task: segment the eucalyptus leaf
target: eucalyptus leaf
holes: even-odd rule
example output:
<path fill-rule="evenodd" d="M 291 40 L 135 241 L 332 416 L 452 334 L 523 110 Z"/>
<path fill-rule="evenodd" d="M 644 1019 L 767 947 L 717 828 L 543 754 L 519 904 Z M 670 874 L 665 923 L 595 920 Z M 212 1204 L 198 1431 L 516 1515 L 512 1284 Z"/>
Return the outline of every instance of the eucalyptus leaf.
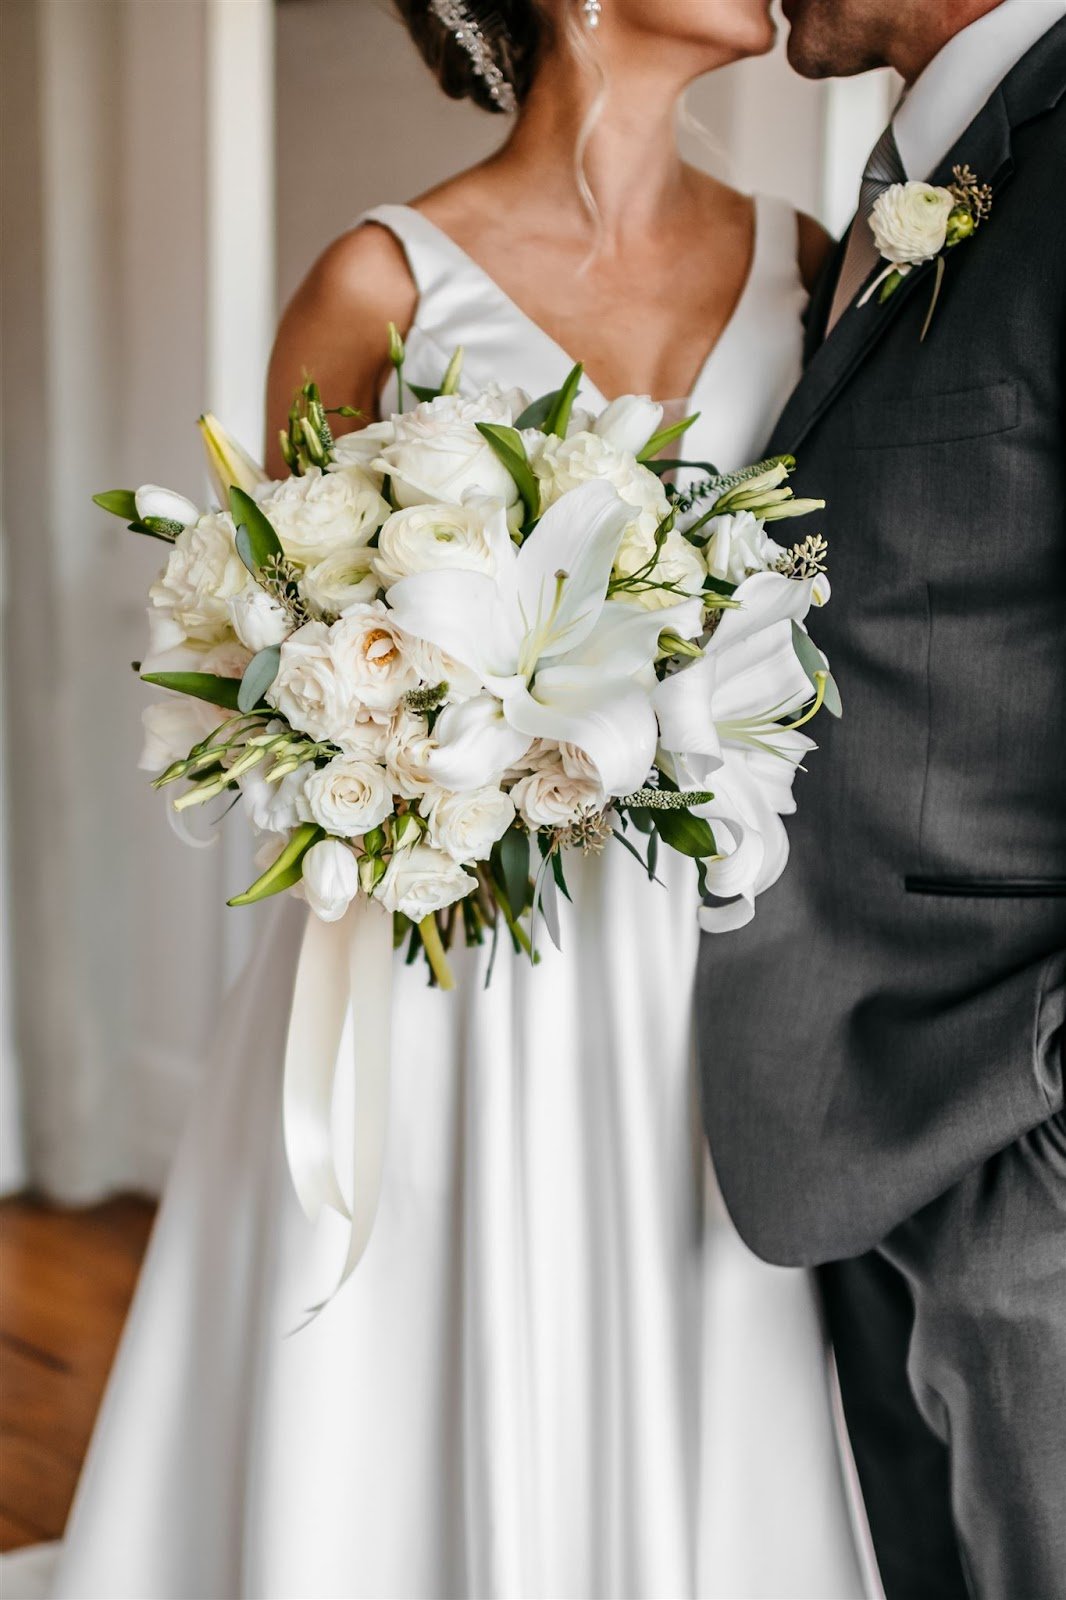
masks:
<path fill-rule="evenodd" d="M 325 831 L 315 823 L 308 822 L 297 827 L 283 851 L 265 872 L 245 891 L 227 901 L 228 906 L 237 907 L 249 905 L 292 887 L 301 880 L 303 858 L 312 845 L 325 837 Z"/>
<path fill-rule="evenodd" d="M 637 460 L 646 465 L 651 459 L 658 455 L 659 451 L 682 436 L 695 422 L 701 413 L 697 412 L 671 425 L 656 432 L 647 442 L 637 456 Z"/>
<path fill-rule="evenodd" d="M 133 490 L 118 489 L 93 495 L 92 499 L 97 506 L 129 523 L 136 521 L 138 517 L 135 494 Z"/>
<path fill-rule="evenodd" d="M 813 689 L 817 691 L 816 673 L 828 674 L 826 662 L 821 652 L 807 633 L 797 622 L 792 621 L 792 634 L 794 649 L 802 669 L 810 681 Z M 826 676 L 823 705 L 832 716 L 839 718 L 842 714 L 842 704 L 838 688 L 832 676 Z"/>
<path fill-rule="evenodd" d="M 233 485 L 229 492 L 230 511 L 236 528 L 236 544 L 238 553 L 248 570 L 255 576 L 270 563 L 283 557 L 282 545 L 270 521 L 249 494 Z"/>
<path fill-rule="evenodd" d="M 260 650 L 249 663 L 241 680 L 237 698 L 238 709 L 246 713 L 254 709 L 260 703 L 276 677 L 280 661 L 280 645 L 273 645 Z"/>
<path fill-rule="evenodd" d="M 514 480 L 524 507 L 527 521 L 532 521 L 539 515 L 540 501 L 540 489 L 529 463 L 521 435 L 513 428 L 497 424 L 477 423 L 477 427 Z"/>
<path fill-rule="evenodd" d="M 565 437 L 584 369 L 582 363 L 576 363 L 567 376 L 544 420 L 543 429 L 544 433 L 560 437 Z"/>
<path fill-rule="evenodd" d="M 239 709 L 240 680 L 206 673 L 183 671 L 164 672 L 141 674 L 142 681 L 212 703 L 226 709 L 235 711 Z"/>

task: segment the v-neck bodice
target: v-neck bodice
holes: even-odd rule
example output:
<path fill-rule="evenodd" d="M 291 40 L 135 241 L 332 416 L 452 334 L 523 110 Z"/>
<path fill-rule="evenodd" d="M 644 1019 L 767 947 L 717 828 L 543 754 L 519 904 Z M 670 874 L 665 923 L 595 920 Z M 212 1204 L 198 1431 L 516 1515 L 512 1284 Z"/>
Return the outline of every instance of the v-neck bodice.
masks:
<path fill-rule="evenodd" d="M 685 439 L 685 454 L 691 459 L 710 459 L 724 471 L 756 458 L 800 373 L 802 360 L 802 312 L 807 298 L 798 269 L 796 213 L 784 201 L 756 195 L 754 248 L 747 278 L 731 316 L 704 361 L 686 404 L 701 415 Z M 407 375 L 413 383 L 435 386 L 457 344 L 464 347 L 462 390 L 472 394 L 492 381 L 536 395 L 557 388 L 576 359 L 547 334 L 457 242 L 412 206 L 387 204 L 371 209 L 359 220 L 385 226 L 402 246 L 419 296 L 407 338 Z M 583 404 L 598 410 L 607 401 L 586 374 L 582 396 Z M 380 397 L 383 415 L 396 407 L 395 379 L 391 376 Z"/>

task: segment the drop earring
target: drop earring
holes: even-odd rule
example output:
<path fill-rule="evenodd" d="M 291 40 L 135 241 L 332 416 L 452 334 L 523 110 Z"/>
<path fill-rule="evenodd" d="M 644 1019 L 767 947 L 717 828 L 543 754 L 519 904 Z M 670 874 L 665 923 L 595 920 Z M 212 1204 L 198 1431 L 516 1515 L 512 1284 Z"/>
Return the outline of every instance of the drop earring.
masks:
<path fill-rule="evenodd" d="M 583 0 L 582 8 L 586 25 L 590 29 L 595 29 L 599 26 L 602 10 L 602 0 Z"/>

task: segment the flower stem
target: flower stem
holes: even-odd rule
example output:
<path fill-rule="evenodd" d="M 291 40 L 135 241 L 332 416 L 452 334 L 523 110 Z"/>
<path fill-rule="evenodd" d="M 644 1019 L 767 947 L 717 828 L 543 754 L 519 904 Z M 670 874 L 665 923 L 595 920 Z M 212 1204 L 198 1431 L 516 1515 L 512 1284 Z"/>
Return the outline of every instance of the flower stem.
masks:
<path fill-rule="evenodd" d="M 431 913 L 418 924 L 427 959 L 439 986 L 443 990 L 452 990 L 455 986 L 454 977 L 440 935 L 435 913 Z"/>

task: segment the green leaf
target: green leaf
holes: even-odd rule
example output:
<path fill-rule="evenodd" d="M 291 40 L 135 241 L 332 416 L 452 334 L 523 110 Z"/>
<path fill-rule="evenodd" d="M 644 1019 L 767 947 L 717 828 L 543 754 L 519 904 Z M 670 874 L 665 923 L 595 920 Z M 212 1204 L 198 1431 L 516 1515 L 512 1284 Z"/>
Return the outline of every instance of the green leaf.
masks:
<path fill-rule="evenodd" d="M 544 420 L 543 432 L 564 438 L 569 424 L 573 406 L 583 374 L 583 367 L 581 363 L 577 363 L 567 376 Z"/>
<path fill-rule="evenodd" d="M 655 824 L 664 843 L 680 853 L 697 858 L 716 855 L 717 849 L 712 829 L 705 819 L 697 817 L 684 810 L 671 811 L 660 811 L 655 814 Z"/>
<path fill-rule="evenodd" d="M 705 591 L 711 592 L 725 598 L 731 598 L 735 593 L 738 585 L 722 579 L 709 576 L 704 579 L 703 587 Z"/>
<path fill-rule="evenodd" d="M 698 471 L 713 476 L 717 476 L 717 469 L 712 463 L 700 461 L 693 461 L 677 458 L 668 458 L 658 457 L 653 460 L 647 460 L 642 463 L 647 469 L 661 477 L 666 471 L 679 470 Z M 675 486 L 667 486 L 668 491 Z"/>
<path fill-rule="evenodd" d="M 815 673 L 826 673 L 828 669 L 820 651 L 808 634 L 797 622 L 792 621 L 792 636 L 795 653 L 804 672 L 810 681 L 813 689 L 817 690 Z M 837 685 L 831 675 L 826 678 L 823 705 L 833 717 L 840 718 L 842 714 L 842 703 Z"/>
<path fill-rule="evenodd" d="M 520 434 L 513 428 L 497 424 L 477 423 L 477 429 L 490 445 L 499 459 L 513 478 L 524 506 L 527 521 L 533 520 L 539 515 L 540 503 L 540 487 L 529 464 Z"/>
<path fill-rule="evenodd" d="M 522 913 L 527 903 L 529 890 L 530 858 L 529 834 L 519 827 L 511 827 L 494 848 L 493 854 L 498 857 L 498 868 L 512 918 L 517 919 Z"/>
<path fill-rule="evenodd" d="M 653 434 L 636 458 L 641 463 L 646 464 L 670 443 L 679 438 L 694 424 L 701 413 L 697 412 Z"/>
<path fill-rule="evenodd" d="M 119 489 L 92 495 L 93 502 L 100 508 L 129 522 L 136 521 L 138 516 L 134 491 Z"/>
<path fill-rule="evenodd" d="M 243 712 L 249 712 L 259 704 L 276 677 L 280 661 L 280 644 L 261 649 L 248 664 L 241 681 L 237 699 L 238 709 Z"/>
<path fill-rule="evenodd" d="M 233 485 L 229 492 L 230 511 L 237 531 L 236 544 L 240 557 L 253 576 L 257 576 L 260 570 L 283 556 L 282 546 L 270 521 L 251 497 L 243 490 Z"/>
<path fill-rule="evenodd" d="M 142 681 L 178 692 L 235 711 L 239 709 L 240 680 L 206 673 L 177 671 L 141 674 Z"/>
<path fill-rule="evenodd" d="M 301 880 L 303 857 L 312 846 L 325 836 L 325 831 L 316 824 L 308 822 L 301 825 L 294 831 L 286 847 L 268 869 L 245 891 L 227 901 L 228 906 L 237 907 L 253 904 L 293 886 Z"/>
<path fill-rule="evenodd" d="M 426 403 L 439 397 L 443 392 L 442 388 L 417 385 L 407 380 L 405 386 L 416 398 L 419 402 Z"/>
<path fill-rule="evenodd" d="M 648 835 L 647 860 L 647 871 L 649 880 L 654 880 L 657 867 L 659 834 L 654 827 Z"/>
<path fill-rule="evenodd" d="M 563 859 L 563 853 L 561 849 L 554 849 L 551 858 L 553 874 L 557 887 L 567 900 L 571 900 L 571 896 L 566 882 Z"/>
<path fill-rule="evenodd" d="M 536 399 L 519 415 L 514 424 L 517 429 L 535 428 L 542 429 L 545 421 L 556 404 L 561 391 L 557 390 L 543 395 Z"/>

